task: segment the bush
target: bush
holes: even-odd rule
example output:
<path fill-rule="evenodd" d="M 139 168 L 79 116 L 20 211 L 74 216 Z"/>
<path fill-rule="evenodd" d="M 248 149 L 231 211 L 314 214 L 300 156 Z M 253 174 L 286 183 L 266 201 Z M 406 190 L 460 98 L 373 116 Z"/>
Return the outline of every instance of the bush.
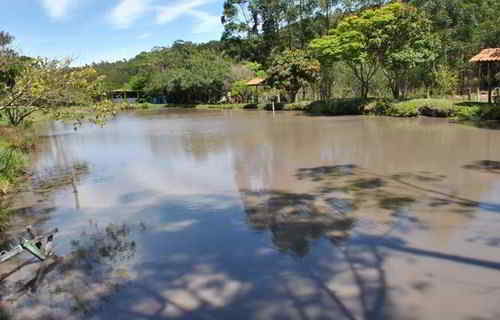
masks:
<path fill-rule="evenodd" d="M 442 95 L 451 95 L 455 92 L 457 87 L 458 87 L 459 81 L 458 75 L 446 66 L 441 66 L 433 73 L 436 84 L 436 86 Z"/>
<path fill-rule="evenodd" d="M 0 150 L 0 194 L 6 194 L 10 188 L 12 183 L 14 179 L 22 174 L 22 170 L 25 164 L 25 159 L 23 154 L 19 151 L 13 148 L 8 148 Z"/>
<path fill-rule="evenodd" d="M 371 108 L 369 112 L 376 115 L 388 115 L 392 113 L 391 107 L 392 109 L 392 104 L 390 101 L 386 100 L 380 100 L 376 102 L 373 108 Z"/>
<path fill-rule="evenodd" d="M 364 113 L 364 108 L 368 101 L 364 99 L 357 98 L 353 99 L 340 99 L 325 101 L 318 101 L 311 103 L 308 107 L 308 111 L 315 114 L 340 115 L 360 115 Z"/>
<path fill-rule="evenodd" d="M 389 101 L 385 100 L 378 101 L 370 113 L 377 115 L 382 115 L 400 117 L 415 117 L 420 115 L 436 117 L 447 117 L 456 116 L 457 108 L 452 101 L 444 99 L 415 99 L 401 102 L 393 103 Z"/>
<path fill-rule="evenodd" d="M 21 152 L 11 148 L 0 151 L 0 176 L 9 178 L 13 178 L 17 176 L 21 173 L 23 168 L 25 164 L 25 160 L 24 156 Z"/>
<path fill-rule="evenodd" d="M 399 117 L 415 117 L 419 115 L 419 107 L 416 105 L 412 103 L 397 103 L 395 104 L 391 104 L 391 105 L 388 111 L 390 113 L 386 115 L 392 116 Z"/>
<path fill-rule="evenodd" d="M 284 110 L 295 111 L 303 111 L 307 110 L 311 102 L 305 101 L 303 102 L 298 102 L 286 104 L 284 107 Z"/>
<path fill-rule="evenodd" d="M 481 108 L 478 106 L 459 106 L 461 107 L 457 107 L 456 116 L 457 119 L 462 120 L 472 120 L 474 121 L 481 120 Z"/>
<path fill-rule="evenodd" d="M 486 106 L 482 108 L 481 109 L 480 115 L 482 120 L 500 120 L 500 108 L 497 106 Z"/>
<path fill-rule="evenodd" d="M 258 105 L 256 104 L 247 104 L 242 108 L 247 109 L 257 109 L 258 107 Z"/>

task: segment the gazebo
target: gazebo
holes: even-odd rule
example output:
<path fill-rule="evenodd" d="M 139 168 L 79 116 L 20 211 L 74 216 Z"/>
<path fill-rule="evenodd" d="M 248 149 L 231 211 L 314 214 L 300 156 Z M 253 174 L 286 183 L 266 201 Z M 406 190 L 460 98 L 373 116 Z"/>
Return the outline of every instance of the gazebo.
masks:
<path fill-rule="evenodd" d="M 109 95 L 111 98 L 113 102 L 124 102 L 135 103 L 140 97 L 141 93 L 140 91 L 121 89 L 117 90 L 114 90 L 109 93 Z"/>
<path fill-rule="evenodd" d="M 483 65 L 486 65 L 487 71 L 488 98 L 488 102 L 491 104 L 493 102 L 492 97 L 492 83 L 494 79 L 494 75 L 492 71 L 494 64 L 500 64 L 500 48 L 491 48 L 483 50 L 478 54 L 470 59 L 470 63 L 477 63 L 480 65 L 479 70 L 479 79 L 481 79 Z"/>
<path fill-rule="evenodd" d="M 256 102 L 258 103 L 259 98 L 258 96 L 259 90 L 258 90 L 260 85 L 261 86 L 265 85 L 266 80 L 258 77 L 258 78 L 253 79 L 247 82 L 246 83 L 247 86 L 256 87 Z"/>

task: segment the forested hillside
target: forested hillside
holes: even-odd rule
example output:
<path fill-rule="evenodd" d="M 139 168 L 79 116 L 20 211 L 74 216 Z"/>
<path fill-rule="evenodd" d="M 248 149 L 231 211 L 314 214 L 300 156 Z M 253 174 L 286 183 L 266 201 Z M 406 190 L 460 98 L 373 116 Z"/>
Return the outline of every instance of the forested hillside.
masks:
<path fill-rule="evenodd" d="M 308 99 L 361 96 L 394 97 L 465 94 L 467 89 L 478 87 L 478 66 L 467 61 L 483 48 L 500 46 L 500 0 L 420 0 L 400 1 L 391 7 L 391 1 L 356 0 L 227 0 L 221 10 L 221 20 L 225 30 L 220 41 L 198 44 L 179 41 L 170 46 L 159 46 L 128 61 L 96 63 L 93 67 L 106 76 L 108 89 L 126 89 L 141 90 L 147 95 L 164 95 L 174 103 L 215 103 L 230 91 L 235 102 L 248 99 L 249 89 L 244 86 L 245 81 L 257 76 L 273 78 L 276 89 L 284 91 L 291 86 L 284 81 L 295 81 L 292 91 L 296 91 L 297 85 L 308 89 Z M 302 70 L 293 70 L 283 65 L 283 59 L 316 59 L 322 64 L 317 76 L 309 75 L 302 77 Z M 308 64 L 295 61 L 298 68 Z M 290 96 L 290 92 L 282 92 L 284 97 Z M 301 54 L 290 54 L 299 49 Z"/>

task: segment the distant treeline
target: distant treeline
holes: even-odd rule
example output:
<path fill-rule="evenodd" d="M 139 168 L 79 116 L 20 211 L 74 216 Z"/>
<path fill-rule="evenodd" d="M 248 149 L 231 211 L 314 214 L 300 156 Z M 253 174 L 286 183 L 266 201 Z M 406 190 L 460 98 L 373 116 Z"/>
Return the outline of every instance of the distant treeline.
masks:
<path fill-rule="evenodd" d="M 292 95 L 298 85 L 304 92 L 304 97 L 309 99 L 357 96 L 404 97 L 411 95 L 451 95 L 478 86 L 478 66 L 467 61 L 485 47 L 500 47 L 500 0 L 411 0 L 407 1 L 353 0 L 225 0 L 221 21 L 225 28 L 221 40 L 201 44 L 179 41 L 168 47 L 157 47 L 126 61 L 97 63 L 92 66 L 101 74 L 105 75 L 108 89 L 130 89 L 143 91 L 146 96 L 163 96 L 173 103 L 213 103 L 221 101 L 230 91 L 233 102 L 248 102 L 255 89 L 245 86 L 246 81 L 258 76 L 271 79 L 272 87 L 281 91 L 284 97 Z M 383 34 L 367 29 L 363 22 L 368 22 L 374 29 L 381 18 L 397 30 L 384 29 Z M 345 48 L 348 39 L 362 46 L 362 51 L 352 53 L 353 47 Z M 308 63 L 315 64 L 311 59 L 319 60 L 320 68 L 301 69 Z M 367 35 L 376 37 L 379 43 L 362 42 Z M 394 2 L 399 2 L 401 6 L 383 10 Z M 277 95 L 270 88 L 260 94 Z M 369 70 L 368 77 L 359 73 Z M 422 31 L 420 36 L 411 30 Z M 311 76 L 316 70 L 319 76 Z"/>

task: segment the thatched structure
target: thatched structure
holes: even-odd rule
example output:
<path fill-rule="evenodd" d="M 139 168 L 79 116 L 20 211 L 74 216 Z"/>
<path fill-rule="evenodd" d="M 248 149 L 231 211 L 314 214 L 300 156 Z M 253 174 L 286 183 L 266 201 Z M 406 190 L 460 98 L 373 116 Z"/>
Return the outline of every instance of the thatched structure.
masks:
<path fill-rule="evenodd" d="M 265 79 L 261 78 L 256 78 L 251 80 L 247 82 L 246 81 L 246 85 L 251 86 L 256 86 L 263 85 L 265 83 Z"/>
<path fill-rule="evenodd" d="M 486 49 L 482 50 L 479 54 L 470 59 L 470 62 L 478 63 L 481 62 L 500 62 L 500 48 L 489 48 L 491 49 Z"/>
<path fill-rule="evenodd" d="M 256 93 L 255 97 L 256 101 L 255 101 L 258 105 L 259 101 L 259 86 L 261 86 L 265 85 L 266 79 L 261 78 L 257 77 L 247 82 L 246 83 L 247 86 L 251 86 L 256 87 Z"/>
<path fill-rule="evenodd" d="M 479 77 L 481 78 L 481 69 L 482 65 L 487 65 L 487 72 L 488 94 L 488 101 L 491 105 L 492 101 L 492 84 L 494 76 L 492 72 L 492 68 L 493 64 L 500 64 L 500 48 L 491 48 L 483 50 L 478 54 L 470 59 L 470 63 L 480 63 L 480 73 Z"/>

